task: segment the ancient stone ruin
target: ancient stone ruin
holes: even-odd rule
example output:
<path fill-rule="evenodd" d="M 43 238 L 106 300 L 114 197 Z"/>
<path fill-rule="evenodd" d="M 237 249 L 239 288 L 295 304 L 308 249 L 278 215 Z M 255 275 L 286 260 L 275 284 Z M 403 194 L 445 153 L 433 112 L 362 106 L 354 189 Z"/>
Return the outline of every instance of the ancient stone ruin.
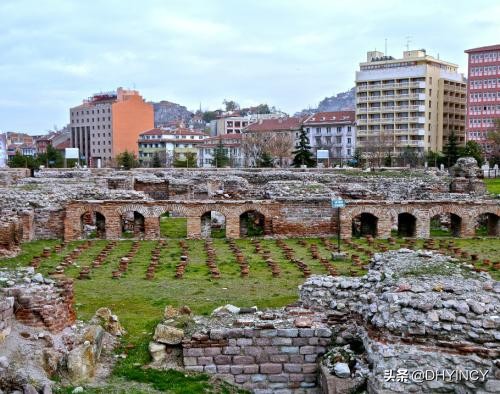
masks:
<path fill-rule="evenodd" d="M 257 393 L 300 392 L 348 393 L 366 389 L 373 393 L 406 392 L 498 392 L 500 371 L 498 361 L 500 354 L 500 283 L 492 280 L 488 274 L 474 272 L 471 267 L 452 258 L 429 251 L 402 250 L 374 255 L 368 273 L 362 277 L 312 276 L 300 288 L 300 301 L 295 305 L 280 309 L 258 311 L 254 308 L 240 308 L 230 305 L 218 309 L 208 318 L 191 316 L 190 311 L 183 312 L 171 307 L 166 307 L 165 320 L 156 328 L 154 340 L 149 347 L 155 369 L 181 365 L 187 370 L 212 374 Z M 451 375 L 440 379 L 431 378 L 446 370 Z"/>
<path fill-rule="evenodd" d="M 111 358 L 111 353 L 117 342 L 116 337 L 123 335 L 124 331 L 117 318 L 106 308 L 99 309 L 93 319 L 87 324 L 77 321 L 73 303 L 73 281 L 64 277 L 45 278 L 39 273 L 35 274 L 33 267 L 13 270 L 0 269 L 0 392 L 42 393 L 47 394 L 52 392 L 51 388 L 55 379 L 72 384 L 80 384 L 103 374 L 102 359 Z"/>

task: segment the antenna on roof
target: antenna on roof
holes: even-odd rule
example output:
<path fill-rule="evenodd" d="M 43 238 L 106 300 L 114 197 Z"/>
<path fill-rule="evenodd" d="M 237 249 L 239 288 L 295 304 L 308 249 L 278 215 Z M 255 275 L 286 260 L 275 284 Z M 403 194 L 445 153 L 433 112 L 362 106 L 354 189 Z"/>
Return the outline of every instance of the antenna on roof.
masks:
<path fill-rule="evenodd" d="M 409 49 L 411 41 L 411 36 L 407 36 L 405 37 L 406 41 L 406 50 L 409 51 Z"/>
<path fill-rule="evenodd" d="M 385 56 L 387 56 L 387 38 L 385 38 Z"/>

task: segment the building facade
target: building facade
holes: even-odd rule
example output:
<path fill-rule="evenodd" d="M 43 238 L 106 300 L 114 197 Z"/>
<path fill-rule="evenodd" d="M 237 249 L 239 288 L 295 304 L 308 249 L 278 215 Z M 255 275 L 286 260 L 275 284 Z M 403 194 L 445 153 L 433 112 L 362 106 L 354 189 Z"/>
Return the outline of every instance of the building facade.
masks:
<path fill-rule="evenodd" d="M 355 119 L 355 111 L 332 111 L 330 112 L 321 112 L 311 115 L 304 121 L 303 125 L 308 135 L 312 149 L 315 154 L 317 150 L 329 150 L 330 160 L 337 162 L 341 162 L 352 159 L 355 151 L 356 134 Z"/>
<path fill-rule="evenodd" d="M 299 137 L 305 117 L 300 117 L 283 117 L 272 119 L 261 119 L 249 125 L 244 131 L 244 152 L 246 165 L 252 167 L 256 166 L 258 161 L 264 152 L 274 158 L 274 165 L 281 167 L 286 167 L 290 166 L 293 160 L 293 151 L 299 139 Z"/>
<path fill-rule="evenodd" d="M 465 77 L 459 73 L 457 65 L 427 55 L 424 49 L 404 51 L 402 59 L 396 59 L 391 56 L 384 56 L 382 52 L 372 51 L 367 53 L 367 61 L 360 64 L 360 71 L 356 71 L 356 144 L 361 150 L 366 151 L 381 148 L 392 155 L 398 155 L 409 147 L 421 155 L 426 151 L 442 151 L 451 133 L 455 133 L 459 144 L 463 145 L 465 141 L 466 89 Z"/>
<path fill-rule="evenodd" d="M 80 149 L 80 156 L 92 167 L 113 165 L 114 159 L 118 154 L 126 150 L 138 154 L 137 142 L 140 132 L 154 128 L 154 113 L 153 106 L 145 102 L 137 91 L 118 88 L 116 92 L 100 93 L 94 95 L 80 105 L 70 109 L 71 146 Z"/>
<path fill-rule="evenodd" d="M 264 120 L 283 118 L 283 113 L 278 113 L 258 114 L 253 114 L 242 116 L 233 114 L 227 115 L 222 115 L 218 118 L 210 122 L 210 132 L 212 136 L 215 136 L 227 134 L 241 134 L 248 125 Z"/>
<path fill-rule="evenodd" d="M 197 155 L 199 161 L 199 154 L 198 150 L 200 146 L 208 136 L 204 133 L 188 129 L 182 129 L 168 130 L 160 128 L 155 128 L 140 134 L 138 141 L 138 159 L 142 167 L 149 167 L 152 163 L 153 158 L 157 153 L 163 166 L 168 167 L 172 166 L 174 159 L 185 160 L 185 153 L 192 153 Z"/>
<path fill-rule="evenodd" d="M 215 161 L 216 151 L 221 145 L 225 153 L 229 160 L 228 166 L 233 167 L 243 167 L 245 162 L 242 146 L 242 134 L 238 133 L 239 134 L 228 134 L 211 137 L 204 140 L 202 144 L 199 145 L 199 166 L 209 168 L 218 166 Z"/>
<path fill-rule="evenodd" d="M 467 120 L 466 124 L 468 140 L 476 141 L 481 145 L 487 156 L 498 154 L 500 152 L 493 152 L 493 143 L 489 140 L 488 135 L 495 127 L 495 123 L 500 117 L 500 44 L 470 49 L 465 51 L 468 55 L 468 83 L 467 106 Z"/>

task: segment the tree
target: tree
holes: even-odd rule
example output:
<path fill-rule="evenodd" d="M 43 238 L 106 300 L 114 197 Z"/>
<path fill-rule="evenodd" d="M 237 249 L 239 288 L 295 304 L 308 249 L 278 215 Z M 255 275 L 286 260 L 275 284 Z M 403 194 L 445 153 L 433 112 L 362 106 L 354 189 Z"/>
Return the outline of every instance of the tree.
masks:
<path fill-rule="evenodd" d="M 459 149 L 460 155 L 462 157 L 471 157 L 475 158 L 480 167 L 483 163 L 483 151 L 480 145 L 475 141 L 471 141 L 473 140 L 467 142 L 464 148 Z"/>
<path fill-rule="evenodd" d="M 215 111 L 205 111 L 202 116 L 202 118 L 205 123 L 209 123 L 217 118 L 217 112 Z"/>
<path fill-rule="evenodd" d="M 10 159 L 9 163 L 9 167 L 14 168 L 32 168 L 28 165 L 32 163 L 33 159 L 31 157 L 29 160 L 28 156 L 24 156 L 18 151 L 16 151 L 14 156 Z"/>
<path fill-rule="evenodd" d="M 177 168 L 196 168 L 197 166 L 197 154 L 194 152 L 186 152 L 181 154 L 177 153 L 175 154 L 173 166 Z"/>
<path fill-rule="evenodd" d="M 410 165 L 410 167 L 416 167 L 419 163 L 419 155 L 417 151 L 413 148 L 409 146 L 406 146 L 401 154 L 401 159 L 404 167 L 405 166 Z"/>
<path fill-rule="evenodd" d="M 38 160 L 40 164 L 50 168 L 60 168 L 64 166 L 64 158 L 61 152 L 55 149 L 52 145 L 48 145 L 45 153 L 38 155 Z"/>
<path fill-rule="evenodd" d="M 138 167 L 139 164 L 136 158 L 134 153 L 127 150 L 124 151 L 116 156 L 116 161 L 118 165 L 122 167 L 126 170 L 129 170 L 133 168 Z"/>
<path fill-rule="evenodd" d="M 223 103 L 225 106 L 226 111 L 235 111 L 239 109 L 240 109 L 240 107 L 238 103 L 232 100 L 228 100 L 224 99 Z"/>
<path fill-rule="evenodd" d="M 354 154 L 352 158 L 352 161 L 355 167 L 361 167 L 362 163 L 363 152 L 362 152 L 361 148 L 356 148 L 354 152 Z"/>
<path fill-rule="evenodd" d="M 274 159 L 268 152 L 264 151 L 258 159 L 257 162 L 257 166 L 263 168 L 267 168 L 274 167 Z"/>
<path fill-rule="evenodd" d="M 156 168 L 161 168 L 162 166 L 162 164 L 158 152 L 155 152 L 152 159 L 151 167 Z"/>
<path fill-rule="evenodd" d="M 425 155 L 425 159 L 428 163 L 429 166 L 433 166 L 437 168 L 438 167 L 445 162 L 445 157 L 439 152 L 435 152 L 431 150 L 428 150 Z"/>
<path fill-rule="evenodd" d="M 271 112 L 270 108 L 269 108 L 268 104 L 259 104 L 256 108 L 255 113 L 258 114 L 270 114 Z"/>
<path fill-rule="evenodd" d="M 214 158 L 212 161 L 212 165 L 213 165 L 218 168 L 225 167 L 229 164 L 229 158 L 227 154 L 226 150 L 223 145 L 222 140 L 219 140 L 219 143 L 217 147 L 214 152 Z"/>
<path fill-rule="evenodd" d="M 444 158 L 445 156 L 445 161 L 448 167 L 450 167 L 454 165 L 459 157 L 459 148 L 456 135 L 455 135 L 454 131 L 452 131 L 449 136 L 447 142 L 443 148 Z"/>
<path fill-rule="evenodd" d="M 305 165 L 308 167 L 314 167 L 315 163 L 311 149 L 309 139 L 307 135 L 307 131 L 304 129 L 302 129 L 299 136 L 299 141 L 296 146 L 295 149 L 292 153 L 295 155 L 292 163 L 295 167 L 299 167 Z"/>

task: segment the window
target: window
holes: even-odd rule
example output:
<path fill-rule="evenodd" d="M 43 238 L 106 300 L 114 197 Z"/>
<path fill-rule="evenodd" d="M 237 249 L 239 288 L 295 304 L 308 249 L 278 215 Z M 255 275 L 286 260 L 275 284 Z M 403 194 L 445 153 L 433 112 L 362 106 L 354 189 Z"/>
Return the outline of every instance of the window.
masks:
<path fill-rule="evenodd" d="M 326 131 L 328 134 L 331 133 L 331 127 L 326 127 Z"/>
<path fill-rule="evenodd" d="M 341 133 L 341 127 L 337 127 L 337 133 Z"/>

